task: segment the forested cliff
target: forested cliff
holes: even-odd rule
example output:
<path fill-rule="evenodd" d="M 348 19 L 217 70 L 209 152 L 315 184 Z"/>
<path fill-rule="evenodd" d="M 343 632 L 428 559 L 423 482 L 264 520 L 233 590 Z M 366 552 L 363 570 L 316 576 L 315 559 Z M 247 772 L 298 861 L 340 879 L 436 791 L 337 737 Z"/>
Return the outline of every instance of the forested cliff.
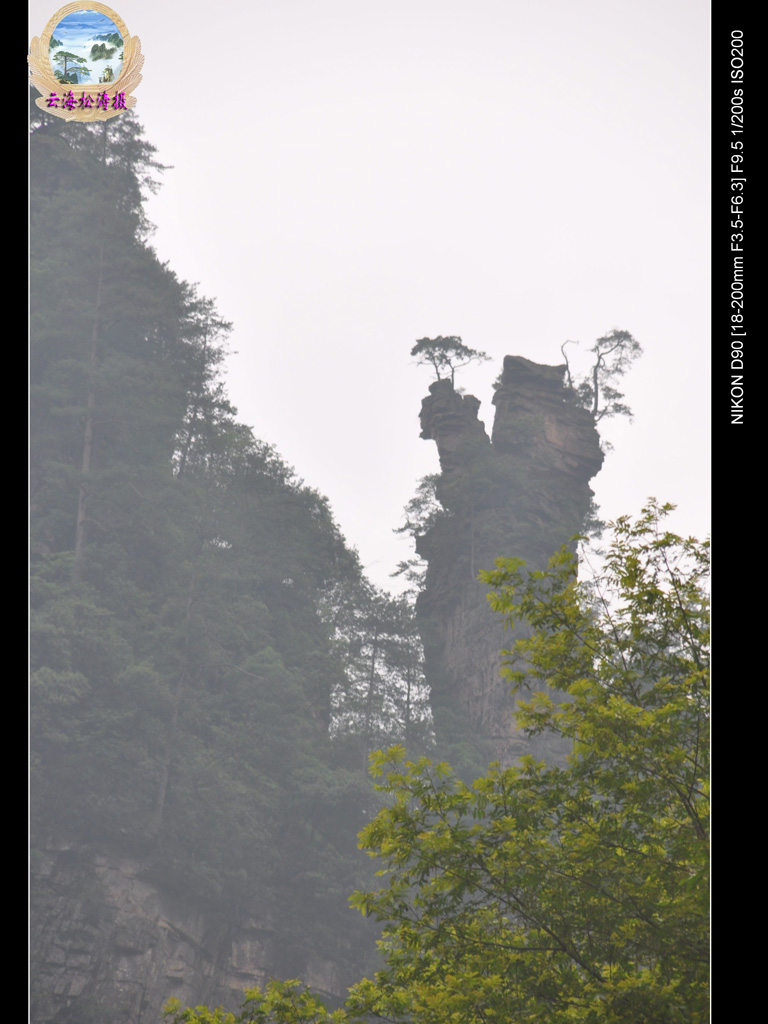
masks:
<path fill-rule="evenodd" d="M 237 1001 L 236 990 L 268 974 L 309 976 L 324 990 L 341 992 L 372 954 L 374 931 L 348 909 L 347 895 L 364 866 L 354 839 L 373 803 L 366 768 L 368 752 L 395 739 L 418 751 L 429 735 L 419 644 L 404 603 L 373 590 L 335 524 L 326 500 L 299 480 L 272 447 L 238 422 L 219 378 L 229 327 L 205 298 L 158 260 L 149 243 L 141 198 L 161 170 L 132 115 L 94 125 L 66 124 L 34 109 L 31 128 L 31 391 L 32 1019 L 37 1022 L 155 1022 L 167 997 Z"/>
<path fill-rule="evenodd" d="M 230 327 L 209 301 L 157 259 L 142 203 L 162 169 L 131 114 L 95 125 L 67 124 L 34 109 L 31 128 L 31 394 L 32 1020 L 37 1024 L 147 1024 L 158 1021 L 165 999 L 237 1005 L 241 988 L 269 977 L 298 977 L 337 997 L 374 963 L 376 926 L 348 908 L 348 895 L 371 877 L 355 837 L 379 806 L 366 772 L 370 752 L 397 742 L 411 755 L 437 752 L 467 773 L 496 757 L 507 763 L 534 747 L 514 727 L 509 685 L 499 677 L 501 646 L 510 645 L 476 575 L 500 556 L 521 556 L 537 567 L 582 527 L 590 508 L 589 481 L 603 462 L 593 416 L 563 383 L 563 370 L 508 356 L 496 392 L 497 415 L 491 439 L 477 418 L 478 402 L 443 379 L 432 385 L 421 414 L 422 437 L 436 441 L 442 472 L 431 483 L 431 510 L 412 527 L 427 569 L 417 606 L 374 589 L 335 523 L 326 499 L 302 483 L 269 443 L 256 439 L 228 401 L 221 374 Z"/>

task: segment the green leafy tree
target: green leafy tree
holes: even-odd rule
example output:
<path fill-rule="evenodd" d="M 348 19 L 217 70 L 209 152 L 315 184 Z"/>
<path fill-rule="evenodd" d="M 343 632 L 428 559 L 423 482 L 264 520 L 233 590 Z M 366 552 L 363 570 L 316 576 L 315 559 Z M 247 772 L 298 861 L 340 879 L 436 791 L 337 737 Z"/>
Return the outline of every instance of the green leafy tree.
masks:
<path fill-rule="evenodd" d="M 637 522 L 618 520 L 603 574 L 589 585 L 576 583 L 576 558 L 563 550 L 547 571 L 528 573 L 518 560 L 501 560 L 484 578 L 496 591 L 491 604 L 511 621 L 526 619 L 534 633 L 514 646 L 507 671 L 514 685 L 542 686 L 519 714 L 519 723 L 532 733 L 550 730 L 573 742 L 573 753 L 565 769 L 530 760 L 510 769 L 495 768 L 468 788 L 455 780 L 446 766 L 402 764 L 396 752 L 383 755 L 374 764 L 393 803 L 362 833 L 364 847 L 384 861 L 388 887 L 355 897 L 356 905 L 386 921 L 383 944 L 388 968 L 357 990 L 356 1005 L 400 1019 L 490 1021 L 703 1021 L 707 1019 L 708 603 L 704 587 L 709 547 L 664 531 L 662 522 L 670 507 L 651 503 Z"/>
<path fill-rule="evenodd" d="M 519 723 L 532 734 L 548 729 L 572 741 L 572 753 L 564 768 L 526 758 L 509 769 L 495 765 L 469 787 L 456 779 L 447 765 L 405 761 L 398 747 L 375 756 L 372 766 L 389 803 L 361 833 L 361 846 L 382 863 L 383 888 L 354 894 L 353 904 L 385 923 L 381 947 L 386 967 L 350 990 L 345 1019 L 375 1019 L 414 1024 L 539 1022 L 543 1024 L 704 1024 L 708 1019 L 708 601 L 707 597 L 708 545 L 667 532 L 663 520 L 672 507 L 651 502 L 637 521 L 618 519 L 603 571 L 590 583 L 577 583 L 575 558 L 563 549 L 545 571 L 527 572 L 520 560 L 504 559 L 483 578 L 495 589 L 490 603 L 511 622 L 524 617 L 532 627 L 530 637 L 516 641 L 506 670 L 513 685 L 541 686 L 519 712 Z M 292 1011 L 287 989 L 275 987 L 255 996 L 260 1011 L 272 1013 L 235 1020 L 327 1021 L 327 1011 L 307 996 L 306 1012 Z M 177 1015 L 173 1021 L 207 1020 Z"/>
<path fill-rule="evenodd" d="M 411 355 L 416 356 L 418 365 L 430 365 L 435 372 L 437 380 L 441 380 L 450 372 L 450 380 L 453 385 L 456 370 L 473 362 L 490 360 L 489 356 L 480 351 L 472 349 L 465 345 L 460 337 L 452 336 L 445 337 L 439 336 L 433 339 L 423 338 L 417 341 L 411 350 Z"/>

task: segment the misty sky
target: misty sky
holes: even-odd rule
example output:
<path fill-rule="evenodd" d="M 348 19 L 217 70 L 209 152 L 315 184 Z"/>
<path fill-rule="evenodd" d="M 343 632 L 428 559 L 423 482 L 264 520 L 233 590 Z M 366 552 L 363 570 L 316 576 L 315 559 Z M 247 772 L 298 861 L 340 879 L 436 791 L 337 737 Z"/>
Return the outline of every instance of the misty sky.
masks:
<path fill-rule="evenodd" d="M 221 316 L 235 322 L 227 387 L 243 421 L 276 447 L 306 482 L 328 496 L 342 530 L 376 583 L 395 588 L 388 575 L 411 548 L 392 533 L 419 477 L 438 468 L 434 443 L 419 440 L 418 413 L 431 376 L 408 356 L 416 339 L 451 334 L 492 356 L 492 362 L 463 371 L 456 382 L 482 400 L 480 415 L 490 430 L 492 385 L 506 353 L 555 364 L 566 339 L 574 368 L 587 365 L 589 344 L 614 327 L 631 331 L 646 351 L 625 382 L 635 421 L 608 421 L 601 432 L 615 446 L 593 486 L 605 517 L 637 512 L 648 495 L 679 504 L 674 529 L 703 536 L 709 529 L 709 6 L 690 0 L 537 0 L 223 0 L 215 5 L 131 0 L 113 8 L 140 39 L 145 62 L 136 111 L 167 170 L 161 192 L 148 206 L 158 255 L 217 302 Z M 41 35 L 56 7 L 31 0 L 29 37 Z"/>

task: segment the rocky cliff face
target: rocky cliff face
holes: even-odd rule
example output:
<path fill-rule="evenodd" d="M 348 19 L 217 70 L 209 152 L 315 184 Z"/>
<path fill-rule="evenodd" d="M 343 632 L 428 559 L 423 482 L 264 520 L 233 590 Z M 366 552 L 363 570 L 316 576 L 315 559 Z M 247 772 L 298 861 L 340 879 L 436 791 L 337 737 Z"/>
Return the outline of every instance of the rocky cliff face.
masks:
<path fill-rule="evenodd" d="M 441 743 L 454 743 L 468 727 L 483 757 L 509 764 L 526 752 L 545 758 L 559 756 L 544 737 L 532 740 L 514 729 L 514 699 L 500 674 L 502 649 L 510 647 L 517 633 L 508 631 L 487 604 L 487 587 L 476 580 L 479 570 L 492 568 L 497 557 L 522 557 L 530 568 L 544 568 L 550 555 L 582 529 L 593 498 L 588 482 L 601 468 L 603 457 L 592 415 L 572 401 L 572 393 L 563 384 L 565 367 L 540 365 L 520 357 L 507 356 L 495 398 L 496 414 L 491 438 L 478 418 L 479 401 L 471 395 L 461 396 L 446 379 L 435 382 L 421 408 L 422 437 L 436 442 L 442 471 L 435 492 L 445 512 L 417 542 L 417 551 L 429 562 L 425 587 L 416 610 L 425 647 L 427 679 L 431 687 L 436 730 Z"/>
<path fill-rule="evenodd" d="M 35 1024 L 160 1024 L 163 1004 L 176 995 L 184 1005 L 207 1004 L 236 1008 L 241 1003 L 243 989 L 262 983 L 270 976 L 292 976 L 297 969 L 296 951 L 281 950 L 275 924 L 245 910 L 227 919 L 183 897 L 151 874 L 141 859 L 105 854 L 63 842 L 33 852 L 31 955 L 33 974 L 30 1020 Z M 311 955 L 304 960 L 301 978 L 320 992 L 340 993 L 352 979 L 341 978 L 338 966 Z"/>

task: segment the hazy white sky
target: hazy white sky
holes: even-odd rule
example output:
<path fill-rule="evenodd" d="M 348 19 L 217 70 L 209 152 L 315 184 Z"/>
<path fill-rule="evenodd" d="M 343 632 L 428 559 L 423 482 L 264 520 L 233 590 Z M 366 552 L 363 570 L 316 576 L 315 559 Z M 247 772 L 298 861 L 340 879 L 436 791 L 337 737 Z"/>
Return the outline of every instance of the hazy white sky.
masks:
<path fill-rule="evenodd" d="M 563 340 L 581 340 L 568 354 L 576 366 L 596 337 L 615 327 L 632 331 L 646 352 L 625 383 L 635 422 L 608 421 L 602 433 L 616 446 L 593 485 L 605 517 L 637 512 L 648 495 L 679 504 L 675 529 L 701 535 L 709 530 L 709 8 L 700 0 L 362 0 L 223 0 L 217 5 L 131 0 L 113 8 L 140 39 L 145 62 L 136 111 L 167 170 L 163 190 L 149 205 L 157 253 L 235 323 L 227 387 L 243 421 L 275 446 L 306 482 L 328 496 L 342 530 L 376 582 L 392 588 L 388 575 L 411 549 L 392 533 L 420 475 L 437 470 L 435 445 L 419 439 L 418 413 L 431 376 L 411 363 L 409 349 L 421 336 L 456 335 L 494 361 L 465 371 L 456 381 L 482 400 L 480 415 L 490 429 L 492 385 L 506 353 L 558 364 Z M 31 0 L 29 36 L 40 35 L 57 7 Z"/>

